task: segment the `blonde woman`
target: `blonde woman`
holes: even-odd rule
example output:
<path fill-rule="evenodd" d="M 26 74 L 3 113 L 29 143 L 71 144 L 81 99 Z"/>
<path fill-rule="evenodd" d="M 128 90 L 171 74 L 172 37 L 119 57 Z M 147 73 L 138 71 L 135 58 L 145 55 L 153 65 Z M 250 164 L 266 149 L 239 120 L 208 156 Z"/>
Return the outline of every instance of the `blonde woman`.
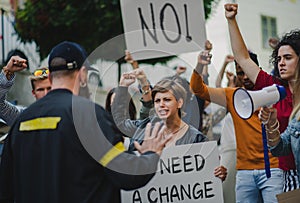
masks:
<path fill-rule="evenodd" d="M 149 93 L 152 97 L 154 103 L 155 115 L 149 117 L 143 120 L 129 120 L 127 108 L 129 99 L 125 97 L 128 95 L 128 87 L 135 82 L 138 69 L 128 73 L 124 73 L 121 77 L 119 86 L 116 90 L 116 95 L 112 107 L 112 114 L 116 124 L 122 132 L 131 138 L 131 142 L 129 148 L 129 152 L 135 149 L 133 144 L 135 140 L 140 143 L 144 141 L 145 128 L 146 124 L 150 122 L 151 123 L 160 122 L 166 126 L 164 133 L 166 135 L 170 135 L 171 139 L 166 144 L 166 146 L 171 146 L 195 143 L 207 141 L 207 138 L 202 133 L 192 126 L 182 120 L 182 116 L 184 116 L 184 112 L 182 110 L 186 97 L 186 91 L 180 84 L 170 79 L 163 79 L 157 83 Z M 221 166 L 216 168 L 215 173 L 216 176 L 223 180 L 226 178 L 227 170 L 225 167 Z"/>

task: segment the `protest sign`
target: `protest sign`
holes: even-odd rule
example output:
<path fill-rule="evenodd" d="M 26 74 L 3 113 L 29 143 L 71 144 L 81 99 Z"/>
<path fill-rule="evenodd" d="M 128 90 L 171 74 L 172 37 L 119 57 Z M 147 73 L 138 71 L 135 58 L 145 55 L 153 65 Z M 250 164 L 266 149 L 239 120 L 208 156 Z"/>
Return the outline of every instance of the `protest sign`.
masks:
<path fill-rule="evenodd" d="M 181 145 L 164 149 L 163 153 L 158 164 L 157 172 L 148 184 L 142 188 L 130 191 L 122 191 L 121 194 L 122 202 L 127 203 L 146 203 L 181 202 L 216 203 L 214 202 L 223 203 L 222 183 L 220 179 L 214 176 L 214 168 L 220 165 L 217 145 L 215 141 L 210 142 L 208 142 L 185 145 Z"/>
<path fill-rule="evenodd" d="M 205 23 L 203 1 L 201 0 L 174 0 L 170 1 L 160 0 L 121 0 L 121 7 L 123 24 L 127 49 L 131 52 L 134 60 L 161 57 L 171 55 L 175 55 L 183 53 L 198 51 L 203 47 L 206 39 Z"/>
<path fill-rule="evenodd" d="M 279 203 L 299 203 L 300 201 L 300 189 L 296 189 L 296 190 L 286 192 L 276 195 L 278 202 Z"/>

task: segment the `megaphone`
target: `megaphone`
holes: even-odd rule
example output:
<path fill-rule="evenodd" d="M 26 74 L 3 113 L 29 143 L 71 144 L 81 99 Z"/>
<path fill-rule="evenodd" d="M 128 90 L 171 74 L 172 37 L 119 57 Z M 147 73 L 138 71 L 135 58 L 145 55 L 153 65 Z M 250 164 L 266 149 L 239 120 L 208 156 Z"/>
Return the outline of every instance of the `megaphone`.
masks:
<path fill-rule="evenodd" d="M 233 95 L 233 104 L 236 112 L 241 118 L 245 119 L 245 120 L 250 118 L 254 112 L 256 110 L 260 107 L 264 106 L 268 106 L 274 104 L 283 99 L 286 97 L 286 91 L 284 87 L 279 85 L 274 84 L 274 85 L 266 87 L 260 90 L 256 91 L 248 91 L 243 88 L 240 88 L 236 89 Z"/>

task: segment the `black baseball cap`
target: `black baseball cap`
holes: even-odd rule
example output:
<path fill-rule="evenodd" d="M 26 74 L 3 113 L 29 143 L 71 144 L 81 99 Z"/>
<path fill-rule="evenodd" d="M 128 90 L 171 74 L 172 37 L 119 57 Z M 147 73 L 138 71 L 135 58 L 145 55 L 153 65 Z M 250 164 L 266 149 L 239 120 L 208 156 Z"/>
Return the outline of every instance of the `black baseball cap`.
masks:
<path fill-rule="evenodd" d="M 50 72 L 62 70 L 69 70 L 80 69 L 83 65 L 87 67 L 91 67 L 90 66 L 87 60 L 87 54 L 83 47 L 77 43 L 68 41 L 64 41 L 55 46 L 51 51 L 49 55 L 48 64 Z M 51 63 L 53 59 L 58 57 L 63 58 L 66 62 L 65 64 L 61 64 L 57 66 L 51 66 Z"/>

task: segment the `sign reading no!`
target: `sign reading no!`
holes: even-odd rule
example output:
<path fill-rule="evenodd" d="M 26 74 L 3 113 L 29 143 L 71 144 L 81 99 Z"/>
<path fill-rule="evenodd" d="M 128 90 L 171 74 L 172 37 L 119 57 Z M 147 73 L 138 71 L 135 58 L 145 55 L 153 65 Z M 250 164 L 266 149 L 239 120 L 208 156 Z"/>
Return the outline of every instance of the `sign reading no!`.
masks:
<path fill-rule="evenodd" d="M 160 57 L 198 51 L 203 47 L 206 39 L 204 12 L 203 1 L 195 0 L 174 0 L 170 1 L 160 0 L 121 0 L 122 17 L 125 35 L 127 49 L 132 53 L 134 59 L 138 60 L 143 59 Z"/>

